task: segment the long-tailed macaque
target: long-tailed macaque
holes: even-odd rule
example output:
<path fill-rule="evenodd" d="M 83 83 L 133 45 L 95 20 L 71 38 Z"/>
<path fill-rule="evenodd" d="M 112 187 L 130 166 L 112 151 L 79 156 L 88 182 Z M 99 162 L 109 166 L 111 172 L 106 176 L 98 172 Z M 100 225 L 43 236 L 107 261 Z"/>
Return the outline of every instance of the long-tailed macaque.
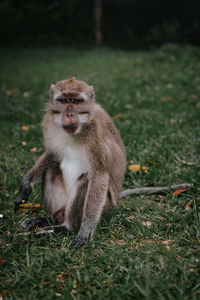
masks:
<path fill-rule="evenodd" d="M 71 243 L 71 246 L 77 248 L 87 242 L 89 237 L 93 232 L 103 212 L 108 212 L 116 205 L 126 167 L 126 156 L 124 146 L 119 134 L 111 119 L 101 106 L 95 102 L 95 95 L 93 87 L 73 77 L 67 80 L 63 80 L 50 87 L 50 97 L 42 123 L 45 147 L 46 150 L 33 167 L 23 178 L 19 194 L 15 202 L 15 210 L 16 212 L 22 202 L 27 200 L 32 189 L 33 184 L 41 180 L 43 181 L 43 202 L 47 213 L 52 223 L 53 232 L 62 231 L 72 232 L 75 228 L 79 229 L 78 234 Z M 36 225 L 42 225 L 44 230 L 49 228 L 48 223 L 44 218 L 35 217 L 24 221 L 23 225 L 26 229 Z"/>

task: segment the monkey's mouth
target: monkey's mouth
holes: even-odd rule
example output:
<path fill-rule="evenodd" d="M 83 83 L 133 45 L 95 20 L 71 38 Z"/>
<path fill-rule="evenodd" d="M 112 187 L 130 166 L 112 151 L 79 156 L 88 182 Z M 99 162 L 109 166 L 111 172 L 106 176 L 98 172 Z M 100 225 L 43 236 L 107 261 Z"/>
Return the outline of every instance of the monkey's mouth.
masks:
<path fill-rule="evenodd" d="M 79 123 L 75 123 L 77 124 L 65 125 L 63 125 L 63 129 L 68 132 L 74 132 L 79 125 Z"/>

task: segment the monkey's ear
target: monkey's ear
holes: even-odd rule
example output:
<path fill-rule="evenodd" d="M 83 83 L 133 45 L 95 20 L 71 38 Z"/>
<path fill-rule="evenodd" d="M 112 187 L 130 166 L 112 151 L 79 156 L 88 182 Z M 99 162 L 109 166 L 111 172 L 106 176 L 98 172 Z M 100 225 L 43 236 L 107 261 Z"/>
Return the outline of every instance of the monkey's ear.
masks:
<path fill-rule="evenodd" d="M 51 99 L 53 96 L 55 88 L 55 84 L 51 84 L 50 87 L 50 92 L 49 92 Z"/>
<path fill-rule="evenodd" d="M 91 97 L 95 102 L 95 94 L 94 87 L 92 86 L 90 86 L 91 92 Z"/>

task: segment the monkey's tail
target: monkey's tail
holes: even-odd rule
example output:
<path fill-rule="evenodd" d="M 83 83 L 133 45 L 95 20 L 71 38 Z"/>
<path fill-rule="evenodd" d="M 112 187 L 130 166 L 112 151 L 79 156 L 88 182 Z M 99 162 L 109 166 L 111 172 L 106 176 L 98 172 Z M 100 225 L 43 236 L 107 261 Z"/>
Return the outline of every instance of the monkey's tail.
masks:
<path fill-rule="evenodd" d="M 193 184 L 187 183 L 182 183 L 184 184 L 175 185 L 167 187 L 168 186 L 162 187 L 144 187 L 132 189 L 128 189 L 121 192 L 120 193 L 118 198 L 120 199 L 128 196 L 134 194 L 138 195 L 139 194 L 155 194 L 165 192 L 173 192 L 178 190 L 185 189 L 186 190 L 194 187 Z"/>

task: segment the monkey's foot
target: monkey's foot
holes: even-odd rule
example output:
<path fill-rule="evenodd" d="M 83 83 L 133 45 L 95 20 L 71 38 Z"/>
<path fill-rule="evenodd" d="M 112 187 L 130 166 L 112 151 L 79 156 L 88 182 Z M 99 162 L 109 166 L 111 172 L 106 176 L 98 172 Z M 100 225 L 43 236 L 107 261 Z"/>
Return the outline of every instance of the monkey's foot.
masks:
<path fill-rule="evenodd" d="M 88 242 L 86 241 L 84 241 L 84 240 L 80 238 L 81 237 L 77 235 L 74 239 L 69 245 L 69 246 L 74 248 L 78 248 L 82 246 Z"/>
<path fill-rule="evenodd" d="M 34 218 L 25 219 L 21 224 L 23 228 L 27 230 L 28 229 L 30 229 L 36 226 L 44 227 L 49 225 L 49 224 L 46 218 L 42 217 L 32 217 Z"/>

